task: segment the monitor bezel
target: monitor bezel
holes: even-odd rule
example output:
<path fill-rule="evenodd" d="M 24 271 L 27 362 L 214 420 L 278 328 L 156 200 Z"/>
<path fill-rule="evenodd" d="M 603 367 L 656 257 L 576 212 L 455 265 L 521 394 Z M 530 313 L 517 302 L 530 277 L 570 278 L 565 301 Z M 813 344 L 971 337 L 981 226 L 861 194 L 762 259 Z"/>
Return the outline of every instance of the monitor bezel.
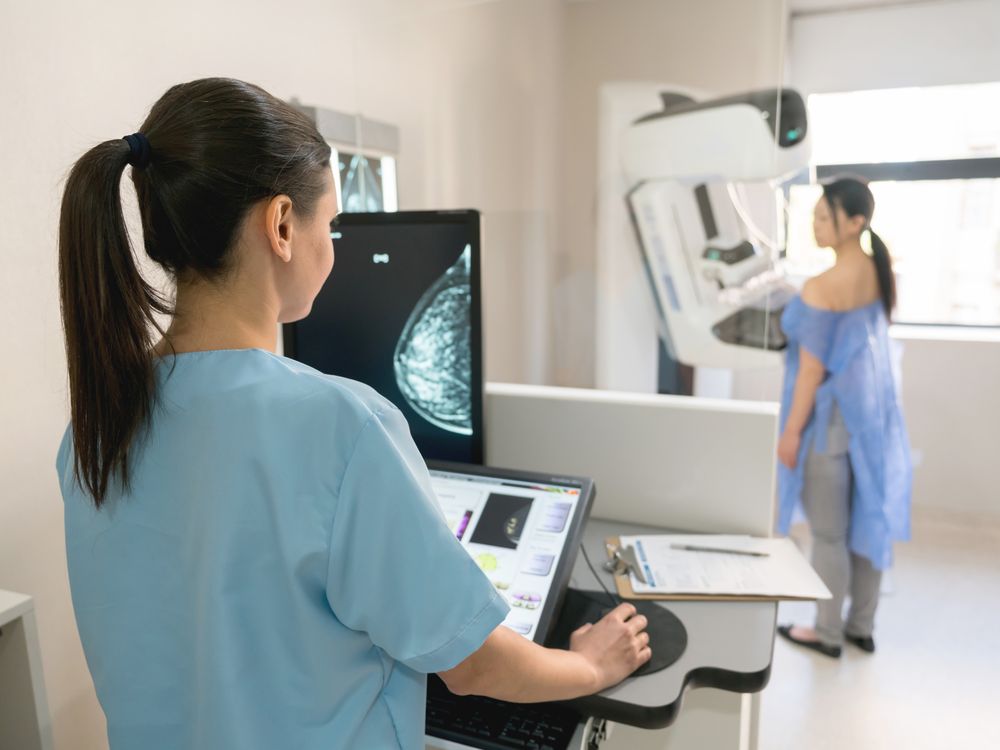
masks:
<path fill-rule="evenodd" d="M 470 276 L 471 293 L 470 314 L 470 336 L 472 391 L 472 428 L 470 465 L 481 465 L 485 459 L 484 400 L 485 381 L 484 374 L 482 291 L 481 223 L 479 210 L 473 209 L 406 211 L 366 213 L 339 213 L 334 222 L 334 228 L 348 226 L 431 224 L 455 224 L 467 226 L 471 249 Z M 297 360 L 296 351 L 297 321 L 282 325 L 283 356 Z M 335 265 L 331 275 L 337 273 Z"/>
<path fill-rule="evenodd" d="M 553 475 L 544 473 L 441 461 L 429 461 L 428 466 L 429 471 L 439 471 L 498 479 L 502 481 L 506 479 L 539 484 L 547 484 L 580 489 L 580 501 L 575 508 L 561 555 L 554 574 L 550 594 L 554 592 L 555 596 L 548 597 L 542 611 L 536 631 L 532 640 L 541 645 L 546 645 L 557 616 L 561 611 L 583 535 L 596 495 L 596 485 L 590 478 L 567 475 Z"/>

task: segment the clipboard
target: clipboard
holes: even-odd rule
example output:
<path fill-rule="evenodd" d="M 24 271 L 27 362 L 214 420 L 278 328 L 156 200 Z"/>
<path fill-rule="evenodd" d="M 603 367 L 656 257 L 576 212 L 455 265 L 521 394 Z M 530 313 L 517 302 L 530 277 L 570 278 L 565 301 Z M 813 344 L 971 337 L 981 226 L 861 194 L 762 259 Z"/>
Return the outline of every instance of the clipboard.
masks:
<path fill-rule="evenodd" d="M 620 538 L 615 535 L 604 540 L 608 556 L 607 570 L 613 573 L 618 595 L 623 599 L 638 601 L 723 601 L 746 602 L 791 601 L 816 601 L 809 597 L 767 595 L 701 594 L 678 593 L 636 594 L 631 583 L 632 562 L 635 558 L 634 552 L 629 548 L 622 549 Z"/>

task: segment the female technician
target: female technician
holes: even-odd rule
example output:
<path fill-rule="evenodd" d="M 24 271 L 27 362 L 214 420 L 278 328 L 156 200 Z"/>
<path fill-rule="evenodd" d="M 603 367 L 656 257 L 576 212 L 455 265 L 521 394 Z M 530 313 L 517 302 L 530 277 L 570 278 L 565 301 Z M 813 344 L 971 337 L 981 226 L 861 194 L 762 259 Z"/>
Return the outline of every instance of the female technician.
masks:
<path fill-rule="evenodd" d="M 428 475 L 399 411 L 370 389 L 274 355 L 277 323 L 303 318 L 334 264 L 329 225 L 337 210 L 328 147 L 307 118 L 255 86 L 229 79 L 205 79 L 173 87 L 155 104 L 138 134 L 100 144 L 80 158 L 67 180 L 60 225 L 60 284 L 68 359 L 72 420 L 59 452 L 70 580 L 80 635 L 107 723 L 111 750 L 422 747 L 426 673 L 439 672 L 451 690 L 526 702 L 566 698 L 595 692 L 624 678 L 650 657 L 644 619 L 627 604 L 576 633 L 570 651 L 547 650 L 500 626 L 508 608 L 447 528 L 432 495 Z M 131 164 L 147 254 L 177 281 L 172 323 L 154 346 L 150 334 L 169 307 L 140 274 L 130 246 L 118 190 L 124 167 Z"/>
<path fill-rule="evenodd" d="M 815 628 L 781 626 L 778 632 L 788 640 L 832 657 L 839 657 L 844 639 L 871 653 L 875 650 L 873 631 L 882 571 L 892 564 L 892 541 L 908 539 L 911 468 L 908 441 L 892 367 L 887 323 L 895 303 L 895 286 L 888 249 L 870 227 L 875 201 L 867 185 L 856 179 L 842 178 L 825 185 L 813 216 L 816 244 L 836 251 L 836 263 L 831 269 L 808 282 L 786 309 L 781 322 L 789 340 L 782 405 L 782 433 L 778 444 L 780 501 L 779 529 L 787 534 L 796 505 L 801 502 L 813 535 L 813 565 L 834 596 L 819 602 Z M 849 595 L 850 607 L 846 623 L 843 617 L 844 599 Z"/>

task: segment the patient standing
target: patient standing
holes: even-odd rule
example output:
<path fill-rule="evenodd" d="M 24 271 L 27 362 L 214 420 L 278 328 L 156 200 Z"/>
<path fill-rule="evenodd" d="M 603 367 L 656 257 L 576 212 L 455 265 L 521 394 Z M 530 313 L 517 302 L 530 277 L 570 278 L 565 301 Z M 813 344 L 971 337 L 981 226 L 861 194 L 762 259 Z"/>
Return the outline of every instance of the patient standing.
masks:
<path fill-rule="evenodd" d="M 819 602 L 815 628 L 780 626 L 779 633 L 790 641 L 832 657 L 839 657 L 844 639 L 871 653 L 874 649 L 873 630 L 882 572 L 892 564 L 892 542 L 909 539 L 911 474 L 909 445 L 892 367 L 888 323 L 895 301 L 895 286 L 888 249 L 870 227 L 875 202 L 869 187 L 859 180 L 844 177 L 825 185 L 813 216 L 816 244 L 836 251 L 836 263 L 830 270 L 810 280 L 786 309 L 781 322 L 789 340 L 781 413 L 782 431 L 778 446 L 780 511 L 779 530 L 787 534 L 796 506 L 801 503 L 813 535 L 813 565 L 832 593 L 832 599 Z M 850 609 L 845 623 L 842 604 L 850 597 Z"/>

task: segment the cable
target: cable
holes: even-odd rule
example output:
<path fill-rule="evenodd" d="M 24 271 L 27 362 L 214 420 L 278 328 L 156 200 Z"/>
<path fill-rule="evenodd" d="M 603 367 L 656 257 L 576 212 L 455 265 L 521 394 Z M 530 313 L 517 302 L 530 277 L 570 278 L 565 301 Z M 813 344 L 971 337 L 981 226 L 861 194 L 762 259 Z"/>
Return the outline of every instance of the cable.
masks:
<path fill-rule="evenodd" d="M 580 545 L 580 549 L 589 568 L 594 577 L 612 602 L 612 606 L 615 607 L 622 603 L 622 600 L 611 592 L 605 585 L 591 562 L 589 556 L 583 543 L 581 541 Z"/>
<path fill-rule="evenodd" d="M 770 237 L 755 224 L 745 204 L 745 199 L 740 193 L 739 189 L 732 183 L 727 183 L 726 188 L 732 204 L 739 217 L 742 221 L 749 234 L 773 253 L 781 252 L 776 240 Z"/>

